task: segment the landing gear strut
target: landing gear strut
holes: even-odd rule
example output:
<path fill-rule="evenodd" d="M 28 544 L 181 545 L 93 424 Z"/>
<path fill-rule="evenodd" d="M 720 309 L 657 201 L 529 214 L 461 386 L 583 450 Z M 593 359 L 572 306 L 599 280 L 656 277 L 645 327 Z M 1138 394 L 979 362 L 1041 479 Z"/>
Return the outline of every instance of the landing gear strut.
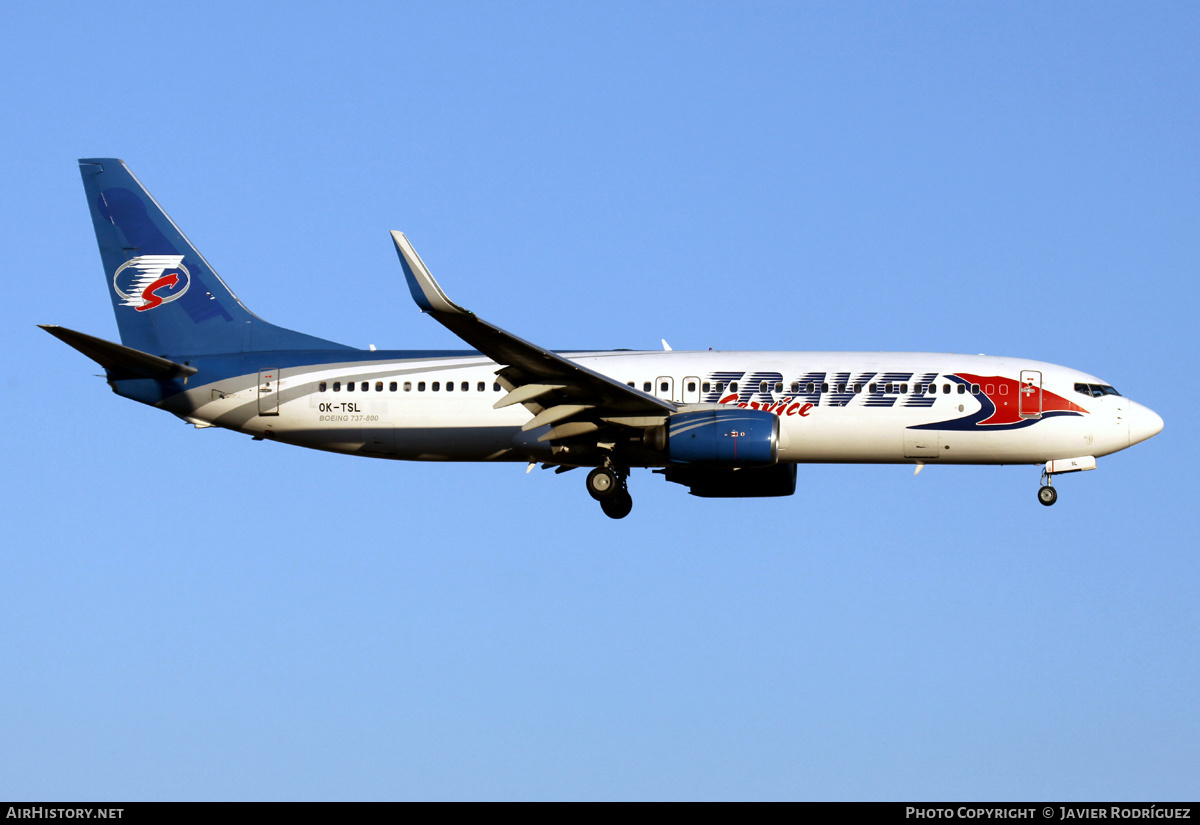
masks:
<path fill-rule="evenodd" d="M 1051 506 L 1057 501 L 1057 493 L 1052 484 L 1052 476 L 1043 470 L 1042 479 L 1042 483 L 1038 491 L 1037 496 L 1040 503 L 1045 506 Z"/>
<path fill-rule="evenodd" d="M 589 473 L 586 480 L 586 486 L 589 494 L 600 503 L 603 512 L 612 519 L 623 519 L 631 512 L 633 504 L 632 498 L 627 490 L 626 479 L 629 471 L 622 471 L 609 467 L 598 467 Z"/>

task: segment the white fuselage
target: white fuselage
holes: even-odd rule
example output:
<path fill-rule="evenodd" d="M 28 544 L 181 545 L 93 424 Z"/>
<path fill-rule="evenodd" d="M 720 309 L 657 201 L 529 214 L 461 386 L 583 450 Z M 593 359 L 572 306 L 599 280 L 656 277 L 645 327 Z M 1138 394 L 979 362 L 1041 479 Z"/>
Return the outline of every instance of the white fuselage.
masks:
<path fill-rule="evenodd" d="M 1116 394 L 1096 394 L 1076 388 L 1104 386 L 1097 377 L 1044 362 L 999 357 L 922 353 L 804 352 L 654 352 L 610 351 L 566 355 L 582 366 L 675 403 L 683 410 L 720 403 L 767 410 L 780 416 L 780 462 L 1009 464 L 1109 454 L 1156 434 L 1163 423 L 1151 410 Z M 271 352 L 252 356 L 259 362 L 237 378 L 196 385 L 160 404 L 199 426 L 217 426 L 312 448 L 395 459 L 469 461 L 540 460 L 535 435 L 521 430 L 534 415 L 521 404 L 493 409 L 504 392 L 496 382 L 498 365 L 481 355 L 408 358 L 405 353 L 372 353 L 369 360 L 289 366 L 273 363 Z"/>

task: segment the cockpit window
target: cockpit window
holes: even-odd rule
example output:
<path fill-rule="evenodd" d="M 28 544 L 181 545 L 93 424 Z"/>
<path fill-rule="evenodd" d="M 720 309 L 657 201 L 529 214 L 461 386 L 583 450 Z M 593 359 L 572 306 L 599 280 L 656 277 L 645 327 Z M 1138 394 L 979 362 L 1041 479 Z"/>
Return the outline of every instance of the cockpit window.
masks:
<path fill-rule="evenodd" d="M 1075 391 L 1086 396 L 1095 397 L 1101 397 L 1105 395 L 1109 395 L 1120 396 L 1120 394 L 1114 387 L 1107 385 L 1080 383 L 1075 383 L 1074 386 Z"/>

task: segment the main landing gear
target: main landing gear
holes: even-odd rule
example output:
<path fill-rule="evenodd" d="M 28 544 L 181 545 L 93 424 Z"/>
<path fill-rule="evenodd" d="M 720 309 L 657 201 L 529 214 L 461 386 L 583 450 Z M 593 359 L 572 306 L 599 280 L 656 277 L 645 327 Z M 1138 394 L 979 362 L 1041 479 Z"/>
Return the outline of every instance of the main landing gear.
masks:
<path fill-rule="evenodd" d="M 1038 501 L 1045 506 L 1052 506 L 1057 500 L 1057 493 L 1052 484 L 1052 475 L 1044 470 L 1042 471 L 1041 484 L 1037 493 Z"/>
<path fill-rule="evenodd" d="M 586 485 L 589 494 L 599 502 L 604 513 L 615 520 L 623 518 L 631 512 L 633 504 L 632 498 L 628 491 L 626 481 L 629 472 L 605 466 L 593 469 L 587 476 Z"/>

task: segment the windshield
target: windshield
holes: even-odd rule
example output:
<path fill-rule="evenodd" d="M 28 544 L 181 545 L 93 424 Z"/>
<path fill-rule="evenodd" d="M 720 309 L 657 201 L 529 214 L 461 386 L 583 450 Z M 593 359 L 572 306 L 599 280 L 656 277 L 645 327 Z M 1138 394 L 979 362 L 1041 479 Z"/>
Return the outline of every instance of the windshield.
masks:
<path fill-rule="evenodd" d="M 1120 393 L 1113 387 L 1109 385 L 1079 383 L 1075 383 L 1074 388 L 1076 392 L 1092 397 L 1100 397 L 1106 395 L 1120 396 Z"/>

